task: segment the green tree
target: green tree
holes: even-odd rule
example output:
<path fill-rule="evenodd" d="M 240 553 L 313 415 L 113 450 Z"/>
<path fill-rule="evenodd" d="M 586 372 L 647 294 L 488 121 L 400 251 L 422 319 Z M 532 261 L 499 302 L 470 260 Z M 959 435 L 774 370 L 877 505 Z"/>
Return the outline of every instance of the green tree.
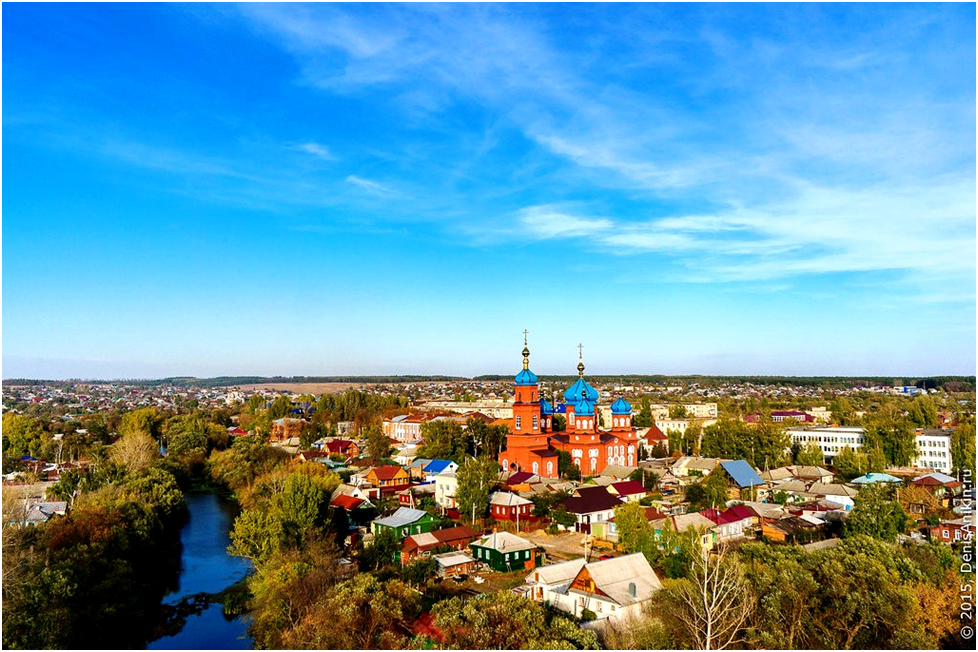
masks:
<path fill-rule="evenodd" d="M 819 588 L 810 571 L 804 564 L 804 556 L 800 547 L 792 546 L 774 547 L 764 543 L 751 542 L 738 547 L 738 557 L 742 560 L 746 580 L 752 586 L 756 602 L 753 607 L 754 623 L 747 641 L 748 649 L 804 649 L 812 646 L 810 621 L 818 617 L 815 606 Z"/>
<path fill-rule="evenodd" d="M 673 405 L 669 407 L 669 419 L 683 419 L 687 417 L 687 408 L 683 405 Z"/>
<path fill-rule="evenodd" d="M 926 395 L 920 395 L 913 399 L 908 409 L 908 413 L 907 417 L 914 426 L 921 428 L 933 428 L 938 425 L 939 415 L 938 409 L 932 398 Z"/>
<path fill-rule="evenodd" d="M 837 396 L 829 405 L 833 421 L 841 426 L 853 426 L 858 425 L 859 420 L 853 407 L 848 399 L 844 396 Z"/>
<path fill-rule="evenodd" d="M 424 444 L 419 450 L 418 456 L 431 459 L 445 459 L 454 461 L 460 464 L 471 447 L 467 432 L 457 422 L 448 420 L 436 420 L 423 423 L 421 427 L 421 434 Z"/>
<path fill-rule="evenodd" d="M 976 431 L 975 422 L 961 422 L 953 432 L 951 438 L 951 447 L 950 451 L 952 464 L 952 470 L 955 475 L 967 478 L 974 483 L 976 460 Z"/>
<path fill-rule="evenodd" d="M 142 408 L 127 413 L 123 415 L 119 429 L 120 434 L 124 436 L 130 434 L 143 434 L 159 440 L 164 422 L 164 415 L 155 408 Z"/>
<path fill-rule="evenodd" d="M 639 402 L 639 408 L 633 420 L 633 425 L 639 428 L 652 426 L 654 422 L 651 411 L 651 403 L 648 396 L 643 396 Z"/>
<path fill-rule="evenodd" d="M 844 481 L 848 481 L 865 474 L 869 472 L 869 461 L 867 455 L 860 451 L 855 451 L 848 446 L 844 446 L 842 450 L 833 458 L 833 465 L 839 478 Z"/>
<path fill-rule="evenodd" d="M 824 464 L 824 455 L 820 447 L 816 442 L 808 441 L 802 447 L 799 451 L 795 459 L 795 463 L 799 465 L 810 466 L 820 466 Z"/>
<path fill-rule="evenodd" d="M 553 432 L 557 433 L 566 430 L 566 419 L 565 415 L 561 414 L 554 414 L 552 421 L 552 428 Z M 634 424 L 638 427 L 638 424 Z"/>
<path fill-rule="evenodd" d="M 572 621 L 547 610 L 540 604 L 507 591 L 502 591 L 467 600 L 457 597 L 437 603 L 432 610 L 436 625 L 443 634 L 445 648 L 450 649 L 599 649 L 596 633 L 582 629 Z"/>
<path fill-rule="evenodd" d="M 896 466 L 905 466 L 910 464 L 916 455 L 916 442 L 914 430 L 911 423 L 905 418 L 897 413 L 893 406 L 888 406 L 885 410 L 867 419 L 867 424 L 864 429 L 864 448 L 878 448 L 882 450 L 886 458 L 887 463 Z"/>
<path fill-rule="evenodd" d="M 437 565 L 433 557 L 427 556 L 417 558 L 406 565 L 402 568 L 401 573 L 402 579 L 412 586 L 422 587 L 431 579 L 437 575 Z"/>
<path fill-rule="evenodd" d="M 635 502 L 629 502 L 615 507 L 614 511 L 619 545 L 628 554 L 639 552 L 643 553 L 651 564 L 658 565 L 660 560 L 659 547 L 654 530 L 645 515 L 645 508 Z"/>
<path fill-rule="evenodd" d="M 36 455 L 40 454 L 41 447 L 43 443 L 43 428 L 40 421 L 31 417 L 8 412 L 2 416 L 3 448 L 5 453 L 10 453 L 15 456 Z"/>
<path fill-rule="evenodd" d="M 846 518 L 844 532 L 846 536 L 864 535 L 887 541 L 894 541 L 897 535 L 904 532 L 909 520 L 899 503 L 893 499 L 891 488 L 882 483 L 878 483 L 862 488 L 855 499 L 855 505 Z"/>
<path fill-rule="evenodd" d="M 717 457 L 747 460 L 753 467 L 772 468 L 780 465 L 791 442 L 784 425 L 765 418 L 752 425 L 736 419 L 722 418 L 715 424 L 703 429 L 701 454 L 708 457 Z"/>
<path fill-rule="evenodd" d="M 570 480 L 581 480 L 581 475 L 580 468 L 574 464 L 570 452 L 562 450 L 558 450 L 558 473 L 560 477 Z"/>
<path fill-rule="evenodd" d="M 920 578 L 919 569 L 905 557 L 886 544 L 861 535 L 847 539 L 840 545 L 813 555 L 807 564 L 819 589 L 814 611 L 819 616 L 808 621 L 813 635 L 812 646 L 821 649 L 930 649 L 936 647 L 936 641 L 927 641 L 925 632 L 911 621 L 916 602 L 911 586 Z"/>
<path fill-rule="evenodd" d="M 456 474 L 457 485 L 456 500 L 460 512 L 464 518 L 483 517 L 487 511 L 489 495 L 493 487 L 498 482 L 499 465 L 493 460 L 486 458 L 478 459 L 469 457 L 465 459 Z"/>
<path fill-rule="evenodd" d="M 325 597 L 313 611 L 301 620 L 293 632 L 283 638 L 283 648 L 338 649 L 362 650 L 371 649 L 407 649 L 408 641 L 404 634 L 420 613 L 421 606 L 419 596 L 401 581 L 394 579 L 381 582 L 374 575 L 363 573 L 339 585 Z"/>
<path fill-rule="evenodd" d="M 372 426 L 365 432 L 366 448 L 369 457 L 374 460 L 381 460 L 389 457 L 392 450 L 390 440 L 382 431 L 381 427 L 377 426 Z"/>
<path fill-rule="evenodd" d="M 686 487 L 686 498 L 689 503 L 690 509 L 694 511 L 710 508 L 722 509 L 726 506 L 727 498 L 727 482 L 724 472 L 719 468 L 699 482 Z"/>
<path fill-rule="evenodd" d="M 362 550 L 361 557 L 364 566 L 369 569 L 374 570 L 393 564 L 400 554 L 401 542 L 396 532 L 390 528 L 380 528 L 369 545 Z"/>

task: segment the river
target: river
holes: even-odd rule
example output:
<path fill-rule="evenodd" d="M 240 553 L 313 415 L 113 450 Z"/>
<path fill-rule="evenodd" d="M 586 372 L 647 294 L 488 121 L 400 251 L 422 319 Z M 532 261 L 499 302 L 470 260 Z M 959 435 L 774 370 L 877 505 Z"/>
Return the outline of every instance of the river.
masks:
<path fill-rule="evenodd" d="M 246 576 L 250 569 L 250 563 L 245 559 L 229 555 L 226 548 L 230 543 L 229 530 L 236 513 L 236 504 L 212 492 L 189 492 L 185 498 L 190 517 L 181 531 L 182 554 L 179 580 L 176 588 L 164 597 L 164 603 L 174 606 L 187 597 L 202 593 L 218 593 Z M 221 603 L 212 603 L 199 613 L 189 615 L 181 631 L 175 635 L 162 637 L 150 643 L 146 649 L 200 649 L 204 650 L 225 649 L 251 649 L 252 641 L 246 632 L 248 622 L 244 616 L 229 620 L 224 617 Z"/>

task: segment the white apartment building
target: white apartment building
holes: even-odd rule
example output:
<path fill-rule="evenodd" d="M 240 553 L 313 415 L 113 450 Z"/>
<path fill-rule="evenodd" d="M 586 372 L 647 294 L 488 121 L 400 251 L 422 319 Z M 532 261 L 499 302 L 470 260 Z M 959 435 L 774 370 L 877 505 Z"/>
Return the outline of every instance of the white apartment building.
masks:
<path fill-rule="evenodd" d="M 686 411 L 687 418 L 706 419 L 716 419 L 718 416 L 718 408 L 716 403 L 691 403 L 682 405 Z M 651 404 L 650 407 L 653 418 L 658 422 L 661 419 L 666 421 L 669 417 L 669 411 L 676 405 L 658 404 Z"/>
<path fill-rule="evenodd" d="M 815 442 L 821 448 L 826 464 L 830 464 L 832 459 L 847 445 L 853 450 L 861 449 L 863 442 L 863 429 L 859 427 L 810 427 L 789 429 L 785 432 L 791 437 L 791 443 L 803 446 L 809 442 Z"/>
<path fill-rule="evenodd" d="M 854 451 L 861 449 L 864 441 L 862 427 L 811 427 L 786 430 L 793 444 L 803 446 L 808 442 L 816 442 L 821 449 L 827 464 L 831 464 L 833 458 L 847 445 Z M 952 430 L 926 429 L 916 431 L 916 444 L 917 454 L 912 463 L 917 467 L 933 469 L 949 475 L 953 466 L 950 445 Z"/>
<path fill-rule="evenodd" d="M 952 469 L 951 446 L 951 430 L 926 429 L 917 432 L 916 441 L 918 454 L 914 461 L 914 466 L 933 469 L 949 475 Z"/>

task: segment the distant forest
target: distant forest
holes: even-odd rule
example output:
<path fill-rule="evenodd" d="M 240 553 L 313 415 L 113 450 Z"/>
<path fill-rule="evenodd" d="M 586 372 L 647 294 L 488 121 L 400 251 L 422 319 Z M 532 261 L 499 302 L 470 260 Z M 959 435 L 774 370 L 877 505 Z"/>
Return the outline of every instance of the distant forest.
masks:
<path fill-rule="evenodd" d="M 588 375 L 590 381 L 601 384 L 620 382 L 624 384 L 651 384 L 687 387 L 694 384 L 704 388 L 734 384 L 771 385 L 841 389 L 880 386 L 891 386 L 895 383 L 929 389 L 943 387 L 950 391 L 975 391 L 976 379 L 972 376 L 939 376 L 922 378 L 907 376 L 901 380 L 890 377 L 765 376 L 653 375 Z M 158 379 L 68 380 L 9 379 L 4 381 L 7 385 L 69 385 L 79 383 L 117 383 L 140 386 L 182 386 L 215 387 L 267 383 L 318 383 L 343 382 L 369 384 L 383 384 L 449 381 L 507 381 L 513 377 L 508 374 L 492 374 L 469 378 L 457 376 L 429 375 L 347 376 L 223 376 L 211 378 L 173 377 Z M 542 380 L 556 382 L 571 382 L 577 377 L 572 375 L 538 376 Z"/>

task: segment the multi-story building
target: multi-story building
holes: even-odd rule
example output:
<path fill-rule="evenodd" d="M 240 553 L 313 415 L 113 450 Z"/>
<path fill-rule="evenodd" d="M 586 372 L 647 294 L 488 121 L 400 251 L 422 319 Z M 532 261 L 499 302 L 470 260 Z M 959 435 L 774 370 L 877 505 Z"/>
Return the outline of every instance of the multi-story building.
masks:
<path fill-rule="evenodd" d="M 846 445 L 853 450 L 860 450 L 864 444 L 863 427 L 832 427 L 810 427 L 790 429 L 786 431 L 791 438 L 792 443 L 802 446 L 809 442 L 816 442 L 821 449 L 827 464 L 831 464 L 832 460 Z M 912 464 L 917 467 L 932 469 L 949 474 L 953 467 L 950 444 L 952 429 L 924 429 L 916 431 L 915 436 L 917 453 Z"/>
<path fill-rule="evenodd" d="M 791 438 L 791 443 L 803 446 L 810 441 L 819 445 L 825 459 L 826 464 L 831 464 L 831 460 L 846 446 L 854 450 L 859 450 L 863 443 L 863 429 L 859 427 L 806 427 L 802 428 L 793 428 L 786 431 Z"/>
<path fill-rule="evenodd" d="M 951 446 L 951 436 L 953 431 L 949 429 L 923 429 L 916 432 L 917 455 L 914 461 L 914 466 L 938 470 L 943 473 L 950 474 L 952 469 Z"/>
<path fill-rule="evenodd" d="M 412 414 L 400 415 L 384 420 L 382 424 L 382 431 L 387 437 L 402 443 L 413 442 L 421 439 L 421 425 L 428 420 L 430 420 L 430 416 L 426 415 Z"/>

